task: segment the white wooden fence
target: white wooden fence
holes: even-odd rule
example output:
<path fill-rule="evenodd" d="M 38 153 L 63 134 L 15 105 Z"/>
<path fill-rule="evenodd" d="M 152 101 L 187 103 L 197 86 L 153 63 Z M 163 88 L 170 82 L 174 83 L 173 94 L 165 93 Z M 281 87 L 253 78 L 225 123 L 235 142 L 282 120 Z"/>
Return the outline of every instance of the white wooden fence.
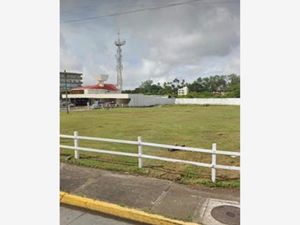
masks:
<path fill-rule="evenodd" d="M 79 151 L 83 151 L 116 155 L 134 157 L 138 157 L 138 167 L 141 168 L 143 167 L 143 159 L 152 159 L 170 162 L 188 164 L 196 166 L 205 167 L 211 168 L 211 178 L 212 182 L 216 182 L 216 169 L 235 170 L 239 171 L 240 167 L 235 166 L 221 165 L 217 165 L 217 155 L 225 155 L 233 157 L 239 157 L 241 153 L 237 152 L 217 150 L 217 146 L 214 142 L 212 145 L 212 149 L 204 149 L 188 147 L 175 146 L 173 145 L 159 144 L 147 142 L 143 142 L 141 137 L 139 136 L 136 141 L 122 140 L 116 139 L 100 138 L 83 136 L 79 136 L 76 130 L 73 135 L 65 135 L 61 134 L 60 137 L 74 140 L 74 146 L 60 145 L 60 148 L 65 149 L 70 149 L 74 150 L 74 155 L 75 159 L 79 159 L 80 157 Z M 204 163 L 192 161 L 170 158 L 160 157 L 151 155 L 143 154 L 143 146 L 148 146 L 169 149 L 175 149 L 177 150 L 211 154 L 211 163 Z M 85 140 L 105 142 L 124 144 L 134 145 L 138 145 L 137 153 L 132 153 L 113 151 L 98 149 L 83 147 L 79 147 L 79 140 Z"/>

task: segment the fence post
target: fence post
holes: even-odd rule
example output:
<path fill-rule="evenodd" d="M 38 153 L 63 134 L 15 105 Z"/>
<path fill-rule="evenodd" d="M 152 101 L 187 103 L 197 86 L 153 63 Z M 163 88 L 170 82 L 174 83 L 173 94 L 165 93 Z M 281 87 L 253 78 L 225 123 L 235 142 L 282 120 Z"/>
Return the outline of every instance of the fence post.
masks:
<path fill-rule="evenodd" d="M 79 151 L 77 149 L 79 146 L 78 132 L 76 131 L 74 131 L 74 148 L 75 146 L 74 155 L 75 159 L 79 159 L 80 158 Z"/>
<path fill-rule="evenodd" d="M 142 150 L 142 143 L 141 145 L 142 140 L 141 136 L 138 136 L 138 167 L 141 168 L 143 167 L 143 163 L 142 154 L 143 153 Z"/>
<path fill-rule="evenodd" d="M 212 159 L 211 174 L 211 179 L 214 184 L 216 180 L 216 163 L 217 165 L 216 158 L 216 147 L 217 149 L 216 143 L 213 143 L 212 146 Z"/>

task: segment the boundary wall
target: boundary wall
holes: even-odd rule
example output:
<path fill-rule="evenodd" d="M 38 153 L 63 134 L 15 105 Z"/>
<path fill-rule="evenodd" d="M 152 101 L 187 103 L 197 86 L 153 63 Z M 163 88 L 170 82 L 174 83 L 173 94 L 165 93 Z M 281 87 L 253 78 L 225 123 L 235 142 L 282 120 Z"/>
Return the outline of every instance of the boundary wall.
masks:
<path fill-rule="evenodd" d="M 129 94 L 129 98 L 131 99 L 128 105 L 130 107 L 141 107 L 145 106 L 162 105 L 166 105 L 175 104 L 175 98 L 170 98 L 163 96 L 148 95 L 138 94 Z"/>
<path fill-rule="evenodd" d="M 175 104 L 191 104 L 204 105 L 208 104 L 209 105 L 240 105 L 240 98 L 176 98 L 175 100 Z"/>

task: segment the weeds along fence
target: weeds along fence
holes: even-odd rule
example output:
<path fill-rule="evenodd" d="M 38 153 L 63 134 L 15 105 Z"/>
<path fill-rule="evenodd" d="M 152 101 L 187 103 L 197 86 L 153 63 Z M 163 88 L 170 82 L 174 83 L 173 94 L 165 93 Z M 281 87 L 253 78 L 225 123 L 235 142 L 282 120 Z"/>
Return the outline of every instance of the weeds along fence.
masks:
<path fill-rule="evenodd" d="M 216 143 L 213 143 L 211 149 L 205 149 L 189 147 L 183 147 L 179 146 L 146 142 L 142 141 L 142 137 L 139 136 L 136 141 L 123 140 L 117 139 L 100 138 L 94 137 L 80 136 L 76 130 L 73 135 L 67 135 L 61 134 L 59 138 L 73 139 L 74 143 L 74 146 L 64 145 L 60 145 L 60 148 L 65 149 L 70 149 L 74 150 L 74 158 L 79 160 L 80 156 L 79 151 L 91 152 L 98 153 L 115 155 L 124 156 L 134 157 L 138 158 L 138 167 L 141 168 L 143 167 L 143 159 L 147 159 L 158 160 L 176 163 L 180 163 L 203 167 L 211 168 L 211 178 L 212 182 L 216 182 L 216 170 L 219 169 L 230 170 L 234 170 L 239 171 L 240 167 L 235 166 L 221 165 L 217 164 L 217 155 L 225 155 L 233 157 L 240 157 L 240 153 L 238 152 L 218 150 Z M 186 160 L 154 156 L 152 155 L 143 154 L 143 146 L 147 146 L 168 149 L 174 149 L 182 151 L 187 151 L 199 153 L 204 153 L 211 154 L 211 163 L 204 163 Z M 137 145 L 137 153 L 133 153 L 113 151 L 83 147 L 79 146 L 79 140 L 84 140 L 104 142 L 133 145 Z"/>

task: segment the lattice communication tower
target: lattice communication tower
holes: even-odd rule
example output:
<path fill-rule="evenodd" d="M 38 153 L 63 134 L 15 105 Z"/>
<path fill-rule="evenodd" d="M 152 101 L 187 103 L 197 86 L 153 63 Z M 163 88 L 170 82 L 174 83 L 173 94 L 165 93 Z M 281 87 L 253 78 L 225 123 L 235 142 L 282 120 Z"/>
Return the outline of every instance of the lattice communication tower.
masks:
<path fill-rule="evenodd" d="M 123 41 L 120 40 L 120 35 L 118 32 L 118 40 L 115 41 L 115 45 L 117 46 L 117 52 L 116 56 L 117 64 L 116 68 L 117 72 L 117 85 L 119 90 L 122 91 L 122 87 L 123 83 L 122 78 L 122 72 L 123 68 L 122 61 L 122 51 L 121 46 L 125 45 L 126 41 L 125 40 Z"/>

